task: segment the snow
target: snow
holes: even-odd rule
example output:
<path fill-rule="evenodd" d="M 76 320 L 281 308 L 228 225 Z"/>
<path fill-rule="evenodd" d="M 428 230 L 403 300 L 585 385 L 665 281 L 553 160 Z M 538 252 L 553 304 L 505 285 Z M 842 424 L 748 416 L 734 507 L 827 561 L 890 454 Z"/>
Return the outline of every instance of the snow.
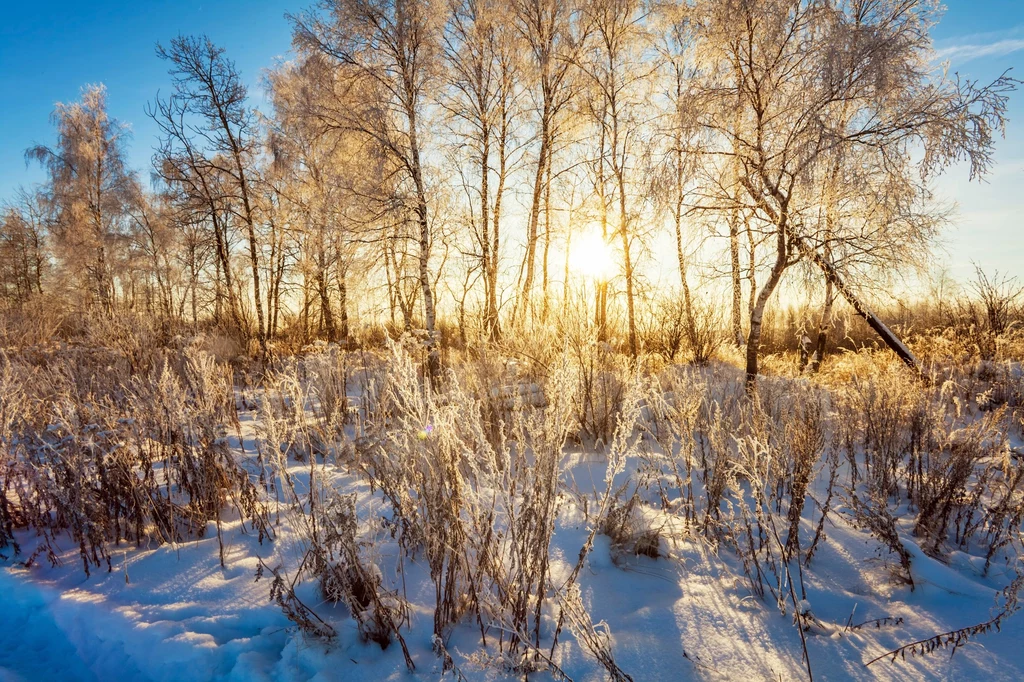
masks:
<path fill-rule="evenodd" d="M 268 565 L 294 566 L 303 549 L 287 514 L 283 514 L 276 541 L 261 545 L 235 521 L 223 522 L 226 566 L 221 568 L 216 534 L 174 546 L 117 548 L 112 572 L 83 576 L 74 546 L 66 546 L 62 566 L 35 565 L 27 570 L 13 558 L 0 562 L 0 681 L 71 680 L 355 680 L 440 679 L 444 675 L 432 641 L 433 586 L 424 562 L 410 562 L 400 576 L 397 544 L 375 524 L 383 503 L 358 476 L 339 468 L 331 473 L 335 487 L 356 494 L 361 531 L 373 541 L 385 584 L 403 584 L 413 605 L 412 624 L 405 634 L 417 671 L 410 676 L 397 645 L 384 650 L 360 640 L 355 623 L 344 607 L 322 603 L 311 583 L 298 587 L 298 595 L 339 631 L 335 642 L 307 639 L 268 598 L 268 583 L 254 580 L 259 556 Z M 911 557 L 915 589 L 892 583 L 878 542 L 836 513 L 814 558 L 803 571 L 807 595 L 798 602 L 799 610 L 819 623 L 804 634 L 816 679 L 887 679 L 1024 680 L 1024 617 L 1010 618 L 1001 631 L 986 634 L 960 648 L 952 659 L 942 652 L 904 662 L 864 664 L 884 652 L 914 640 L 988 620 L 998 592 L 1012 577 L 997 563 L 986 577 L 977 557 L 953 551 L 945 563 L 923 553 L 905 526 L 900 536 Z M 621 552 L 606 536 L 598 535 L 580 578 L 582 597 L 595 623 L 606 623 L 616 663 L 636 680 L 806 679 L 800 633 L 794 625 L 791 604 L 784 616 L 772 601 L 754 597 L 735 556 L 694 538 L 669 542 L 658 559 Z M 558 521 L 552 545 L 552 579 L 557 585 L 570 571 L 588 534 L 583 515 L 568 502 Z M 516 680 L 480 656 L 479 629 L 464 622 L 445 645 L 466 679 Z M 605 679 L 604 669 L 569 635 L 560 638 L 555 660 L 575 680 Z M 605 462 L 599 454 L 577 452 L 566 456 L 567 478 L 597 489 L 604 484 Z M 254 452 L 254 416 L 243 418 L 244 453 Z M 847 625 L 883 618 L 902 619 L 901 624 L 848 630 Z M 555 619 L 546 613 L 544 637 L 550 641 Z M 292 474 L 300 482 L 309 465 L 295 464 Z M 819 495 L 828 476 L 822 473 L 811 487 Z M 654 517 L 665 512 L 652 506 L 642 511 Z M 813 535 L 814 525 L 805 518 L 803 531 Z M 20 539 L 29 553 L 33 539 L 27 535 Z M 554 679 L 545 671 L 529 679 Z M 624 475 L 638 468 L 630 461 Z"/>
<path fill-rule="evenodd" d="M 237 535 L 228 550 L 228 569 L 219 566 L 215 537 L 180 546 L 125 552 L 113 572 L 84 579 L 73 564 L 56 569 L 20 569 L 8 566 L 0 572 L 4 625 L 0 630 L 0 680 L 331 680 L 340 670 L 348 680 L 397 679 L 406 675 L 396 646 L 386 651 L 360 642 L 353 623 L 344 613 L 336 614 L 341 633 L 334 646 L 305 640 L 267 599 L 265 586 L 253 581 L 255 565 L 245 558 L 247 539 Z M 634 557 L 614 561 L 608 538 L 599 535 L 581 585 L 593 619 L 609 623 L 617 663 L 637 680 L 686 679 L 800 679 L 804 674 L 799 637 L 789 618 L 754 597 L 723 559 L 698 543 L 677 549 L 673 561 Z M 943 654 L 894 665 L 883 661 L 867 669 L 862 662 L 905 641 L 986 619 L 996 590 L 919 552 L 914 554 L 915 593 L 901 587 L 885 597 L 886 583 L 880 567 L 870 565 L 869 541 L 848 529 L 834 533 L 850 543 L 826 543 L 815 568 L 807 572 L 810 601 L 821 621 L 836 624 L 840 637 L 809 637 L 812 662 L 821 679 L 900 679 L 930 675 L 945 679 L 1021 679 L 1024 675 L 1018 643 L 1023 632 L 1015 618 L 1001 631 L 964 646 L 951 661 Z M 410 596 L 419 607 L 409 639 L 421 678 L 439 678 L 439 665 L 430 649 L 430 586 L 425 573 L 409 572 L 420 584 L 410 586 Z M 560 665 L 575 679 L 600 679 L 602 670 L 570 640 L 563 647 Z M 852 613 L 854 622 L 887 616 L 904 618 L 907 626 L 842 634 L 841 629 Z M 556 552 L 568 557 L 584 540 L 582 528 L 562 527 L 555 537 Z M 478 645 L 470 627 L 464 627 L 448 646 L 450 651 L 468 655 Z M 334 608 L 317 605 L 323 616 Z"/>

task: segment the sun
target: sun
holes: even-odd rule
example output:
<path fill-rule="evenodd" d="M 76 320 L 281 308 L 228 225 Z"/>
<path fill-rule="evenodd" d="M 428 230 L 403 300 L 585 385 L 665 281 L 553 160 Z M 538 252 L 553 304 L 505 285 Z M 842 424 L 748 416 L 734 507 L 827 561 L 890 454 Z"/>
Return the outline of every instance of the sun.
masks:
<path fill-rule="evenodd" d="M 572 241 L 569 254 L 569 264 L 571 269 L 578 274 L 589 279 L 600 281 L 605 281 L 611 278 L 615 273 L 616 267 L 611 246 L 596 232 L 588 232 Z"/>

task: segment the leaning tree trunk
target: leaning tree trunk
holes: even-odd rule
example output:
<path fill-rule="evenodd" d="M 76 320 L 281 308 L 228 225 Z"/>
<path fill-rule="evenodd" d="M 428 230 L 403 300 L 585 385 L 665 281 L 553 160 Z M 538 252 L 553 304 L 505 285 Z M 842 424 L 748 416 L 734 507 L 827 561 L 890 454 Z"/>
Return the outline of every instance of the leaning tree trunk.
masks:
<path fill-rule="evenodd" d="M 802 239 L 796 238 L 794 242 L 801 254 L 816 264 L 823 272 L 825 276 L 843 296 L 859 316 L 861 316 L 880 337 L 886 345 L 891 350 L 911 369 L 920 370 L 916 358 L 906 345 L 875 315 L 867 309 L 845 284 L 832 264 L 823 257 L 815 250 L 808 246 Z"/>

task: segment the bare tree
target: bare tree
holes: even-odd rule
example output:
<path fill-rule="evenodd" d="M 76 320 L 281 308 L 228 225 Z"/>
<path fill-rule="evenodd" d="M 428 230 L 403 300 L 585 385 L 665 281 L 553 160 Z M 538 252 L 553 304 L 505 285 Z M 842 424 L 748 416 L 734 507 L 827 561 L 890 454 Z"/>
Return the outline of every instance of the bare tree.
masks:
<path fill-rule="evenodd" d="M 506 190 L 513 142 L 512 129 L 518 113 L 517 81 L 520 71 L 517 51 L 521 44 L 511 26 L 512 15 L 505 4 L 494 0 L 456 0 L 451 3 L 444 38 L 444 52 L 450 94 L 443 103 L 454 122 L 453 133 L 459 147 L 467 147 L 477 169 L 468 173 L 476 182 L 468 201 L 470 227 L 484 287 L 484 326 L 489 339 L 496 339 L 500 333 L 498 302 L 502 202 Z M 491 174 L 497 175 L 495 190 L 491 189 Z"/>
<path fill-rule="evenodd" d="M 347 226 L 351 219 L 347 214 L 357 174 L 366 174 L 367 164 L 358 155 L 357 139 L 332 124 L 332 117 L 323 114 L 332 107 L 335 94 L 332 68 L 320 55 L 313 54 L 296 63 L 282 66 L 269 75 L 269 89 L 274 107 L 274 116 L 270 123 L 270 146 L 274 161 L 268 174 L 269 182 L 279 196 L 285 215 L 292 214 L 292 239 L 298 246 L 303 270 L 312 280 L 319 306 L 321 325 L 330 341 L 347 337 L 346 275 L 351 258 Z"/>
<path fill-rule="evenodd" d="M 1024 288 L 1015 277 L 1011 277 L 996 271 L 990 275 L 984 272 L 981 267 L 975 264 L 975 278 L 970 284 L 971 289 L 979 300 L 985 313 L 988 331 L 995 336 L 1000 336 L 1006 332 L 1015 316 L 1019 315 L 1021 299 L 1024 295 Z"/>
<path fill-rule="evenodd" d="M 22 304 L 35 294 L 43 294 L 43 273 L 47 266 L 49 258 L 47 235 L 50 220 L 48 206 L 43 195 L 20 188 L 14 201 L 4 206 L 3 213 L 0 219 L 0 285 L 4 298 Z"/>
<path fill-rule="evenodd" d="M 693 37 L 685 10 L 674 2 L 660 7 L 661 36 L 659 50 L 662 60 L 663 76 L 668 91 L 667 105 L 659 132 L 662 139 L 662 153 L 655 158 L 659 167 L 650 170 L 652 190 L 662 209 L 667 208 L 671 215 L 682 296 L 682 312 L 687 328 L 696 330 L 697 324 L 688 276 L 690 265 L 687 245 L 692 235 L 684 234 L 684 221 L 690 214 L 687 194 L 700 158 L 695 151 L 700 144 L 700 129 L 695 108 L 697 101 L 693 93 L 694 69 L 691 58 Z"/>
<path fill-rule="evenodd" d="M 698 2 L 694 14 L 701 57 L 705 61 L 706 125 L 723 141 L 718 153 L 724 157 L 736 156 L 747 209 L 772 256 L 751 313 L 747 345 L 747 382 L 751 388 L 756 382 L 762 321 L 765 308 L 787 269 L 803 259 L 818 265 L 834 285 L 841 282 L 840 272 L 818 250 L 823 240 L 815 238 L 813 216 L 820 201 L 818 180 L 836 154 L 841 155 L 846 173 L 855 173 L 854 154 L 874 181 L 878 208 L 892 206 L 882 199 L 896 187 L 900 198 L 920 195 L 920 180 L 962 157 L 970 160 L 973 177 L 989 166 L 993 139 L 1004 123 L 1007 92 L 1015 83 L 1004 76 L 985 88 L 934 72 L 930 64 L 932 53 L 928 30 L 935 18 L 933 2 L 898 1 L 836 3 L 793 0 Z M 852 230 L 830 238 L 833 252 L 840 240 L 848 248 L 878 243 L 874 230 Z M 905 348 L 875 319 L 876 328 L 898 353 Z M 916 144 L 925 150 L 919 164 L 913 164 L 911 149 Z M 712 205 L 721 205 L 723 197 L 711 187 Z M 740 102 L 742 123 L 736 127 L 736 102 Z M 849 285 L 838 288 L 852 296 Z"/>
<path fill-rule="evenodd" d="M 166 320 L 175 317 L 174 293 L 175 275 L 172 257 L 176 250 L 176 236 L 171 207 L 165 204 L 160 196 L 149 196 L 140 187 L 136 187 L 126 208 L 130 221 L 129 233 L 133 250 L 139 254 L 144 264 L 144 275 L 154 285 L 159 297 L 157 309 L 160 317 Z"/>
<path fill-rule="evenodd" d="M 200 307 L 205 311 L 207 307 L 206 294 L 200 290 L 204 274 L 215 255 L 212 242 L 203 220 L 195 218 L 180 210 L 170 214 L 169 218 L 176 233 L 178 244 L 175 254 L 175 260 L 185 279 L 178 301 L 178 319 L 186 319 L 186 305 L 188 305 L 188 317 L 193 327 L 198 325 Z M 219 321 L 218 298 L 215 289 L 214 300 L 214 319 Z"/>
<path fill-rule="evenodd" d="M 37 160 L 47 169 L 49 176 L 44 192 L 54 212 L 52 231 L 63 265 L 84 281 L 103 311 L 109 315 L 113 309 L 114 285 L 110 262 L 114 252 L 124 239 L 126 206 L 135 181 L 126 166 L 124 157 L 128 133 L 124 126 L 108 116 L 106 109 L 106 91 L 103 85 L 90 85 L 83 90 L 81 102 L 70 104 L 58 104 L 52 116 L 58 135 L 56 147 L 36 146 L 26 151 L 26 158 Z"/>
<path fill-rule="evenodd" d="M 267 352 L 267 329 L 260 272 L 261 248 L 257 237 L 258 203 L 256 162 L 260 143 L 255 117 L 247 104 L 247 91 L 233 62 L 206 37 L 180 36 L 172 40 L 168 48 L 157 45 L 157 55 L 169 63 L 175 91 L 166 101 L 158 98 L 150 112 L 165 134 L 158 164 L 169 180 L 188 185 L 209 203 L 209 214 L 219 241 L 218 250 L 230 297 L 232 292 L 224 226 L 216 223 L 225 216 L 220 209 L 240 221 L 246 235 L 257 324 L 257 339 L 262 355 Z M 241 328 L 240 314 L 234 305 L 232 312 Z"/>
<path fill-rule="evenodd" d="M 630 0 L 602 0 L 588 4 L 584 11 L 584 20 L 592 33 L 592 42 L 584 57 L 575 62 L 587 76 L 600 102 L 593 110 L 600 113 L 596 124 L 601 128 L 600 138 L 604 143 L 599 153 L 611 172 L 613 196 L 617 205 L 615 235 L 620 241 L 626 299 L 628 344 L 631 356 L 636 357 L 639 351 L 636 318 L 636 246 L 641 206 L 646 199 L 645 184 L 634 177 L 642 167 L 638 160 L 647 144 L 643 131 L 650 121 L 643 111 L 649 108 L 651 76 L 656 72 L 659 55 L 652 51 L 641 3 Z"/>
<path fill-rule="evenodd" d="M 437 83 L 437 67 L 443 10 L 431 0 L 325 0 L 322 13 L 309 12 L 293 18 L 295 43 L 304 49 L 319 53 L 333 62 L 341 79 L 351 81 L 349 87 L 359 88 L 362 104 L 351 107 L 337 124 L 348 130 L 361 134 L 388 158 L 395 170 L 395 182 L 387 185 L 412 194 L 408 204 L 418 229 L 418 279 L 423 301 L 431 373 L 436 374 L 440 367 L 436 335 L 436 313 L 430 266 L 432 236 L 427 180 L 423 162 L 424 120 L 428 93 Z"/>
<path fill-rule="evenodd" d="M 535 142 L 537 153 L 533 174 L 530 210 L 527 224 L 526 247 L 519 275 L 522 286 L 513 317 L 522 319 L 531 303 L 536 273 L 536 262 L 542 202 L 549 194 L 552 158 L 562 128 L 564 115 L 578 88 L 573 81 L 578 55 L 586 37 L 579 25 L 577 8 L 568 0 L 514 0 L 515 23 L 527 47 L 528 59 L 524 65 L 524 73 L 530 82 L 536 110 L 536 124 Z"/>

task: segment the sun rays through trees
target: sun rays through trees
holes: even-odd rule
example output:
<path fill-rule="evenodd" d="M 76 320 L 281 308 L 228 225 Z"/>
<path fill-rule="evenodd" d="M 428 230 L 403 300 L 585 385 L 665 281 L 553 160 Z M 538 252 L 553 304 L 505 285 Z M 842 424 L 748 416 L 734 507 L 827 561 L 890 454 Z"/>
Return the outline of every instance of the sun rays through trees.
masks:
<path fill-rule="evenodd" d="M 129 122 L 111 117 L 104 85 L 85 85 L 78 100 L 54 106 L 52 140 L 24 152 L 45 180 L 4 199 L 0 217 L 0 587 L 15 579 L 32 596 L 46 578 L 61 591 L 13 614 L 31 624 L 53 611 L 55 625 L 88 621 L 101 603 L 114 651 L 106 676 L 314 678 L 342 666 L 367 680 L 403 671 L 466 679 L 870 678 L 889 658 L 898 677 L 1024 675 L 1015 614 L 1024 577 L 1024 287 L 1013 273 L 976 271 L 963 285 L 931 268 L 940 236 L 955 216 L 933 181 L 950 170 L 981 180 L 991 171 L 1017 81 L 1006 73 L 986 84 L 949 71 L 931 42 L 942 8 L 929 0 L 324 0 L 285 16 L 293 47 L 252 82 L 208 35 L 169 35 L 153 48 L 165 78 L 144 104 L 157 139 L 131 139 Z M 129 168 L 130 144 L 153 147 L 150 168 Z M 80 653 L 99 646 L 85 626 L 72 643 Z M 925 656 L 938 649 L 966 650 L 952 663 Z M 995 638 L 994 653 L 971 644 L 978 635 Z"/>

